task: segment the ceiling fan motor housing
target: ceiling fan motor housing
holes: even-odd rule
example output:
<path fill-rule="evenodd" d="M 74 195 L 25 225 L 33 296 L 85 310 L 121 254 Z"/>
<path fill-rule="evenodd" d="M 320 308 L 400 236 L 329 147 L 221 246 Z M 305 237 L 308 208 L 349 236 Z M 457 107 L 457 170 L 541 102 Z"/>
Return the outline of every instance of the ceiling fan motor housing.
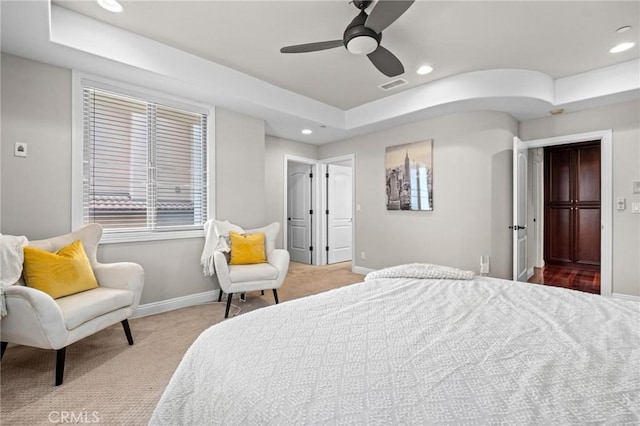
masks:
<path fill-rule="evenodd" d="M 363 9 L 351 22 L 347 27 L 343 36 L 343 41 L 344 45 L 349 52 L 358 55 L 366 55 L 371 53 L 376 50 L 380 43 L 382 36 L 364 25 L 368 16 Z"/>
<path fill-rule="evenodd" d="M 353 3 L 357 8 L 363 10 L 367 8 L 373 1 L 371 0 L 354 0 Z"/>

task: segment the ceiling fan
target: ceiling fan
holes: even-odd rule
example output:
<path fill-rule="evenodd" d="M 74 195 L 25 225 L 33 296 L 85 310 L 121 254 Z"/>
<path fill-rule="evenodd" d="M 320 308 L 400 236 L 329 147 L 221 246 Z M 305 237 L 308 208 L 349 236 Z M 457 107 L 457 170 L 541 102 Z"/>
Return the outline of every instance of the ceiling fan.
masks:
<path fill-rule="evenodd" d="M 361 11 L 345 29 L 342 39 L 303 44 L 284 47 L 280 49 L 280 53 L 301 53 L 318 51 L 343 46 L 351 53 L 358 55 L 366 55 L 375 67 L 388 77 L 394 77 L 404 73 L 404 68 L 399 59 L 388 50 L 381 46 L 382 31 L 394 22 L 413 4 L 414 0 L 379 0 L 374 7 L 369 15 L 364 11 L 372 2 L 372 0 L 354 0 L 353 4 Z"/>

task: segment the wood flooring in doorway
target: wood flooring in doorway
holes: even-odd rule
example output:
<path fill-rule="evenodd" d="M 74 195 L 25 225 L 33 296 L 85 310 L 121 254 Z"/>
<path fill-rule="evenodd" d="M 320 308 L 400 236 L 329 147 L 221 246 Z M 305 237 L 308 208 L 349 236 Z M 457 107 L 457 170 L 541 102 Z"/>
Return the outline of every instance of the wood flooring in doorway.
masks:
<path fill-rule="evenodd" d="M 551 265 L 540 268 L 534 268 L 534 275 L 527 281 L 531 283 L 567 288 L 596 294 L 600 294 L 600 271 L 585 270 Z"/>

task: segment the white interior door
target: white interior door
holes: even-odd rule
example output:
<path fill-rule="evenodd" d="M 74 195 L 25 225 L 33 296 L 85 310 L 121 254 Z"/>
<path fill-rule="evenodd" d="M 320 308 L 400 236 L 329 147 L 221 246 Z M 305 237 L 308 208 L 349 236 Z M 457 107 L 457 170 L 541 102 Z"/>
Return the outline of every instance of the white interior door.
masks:
<path fill-rule="evenodd" d="M 518 137 L 514 137 L 513 148 L 513 223 L 510 227 L 513 231 L 513 279 L 517 281 L 527 281 L 527 246 L 528 242 L 527 237 L 527 187 L 528 165 L 528 150 L 526 145 Z"/>
<path fill-rule="evenodd" d="M 306 164 L 295 164 L 289 163 L 288 168 L 287 195 L 287 248 L 290 254 L 290 259 L 293 261 L 307 264 L 311 264 L 311 179 L 311 166 Z"/>
<path fill-rule="evenodd" d="M 327 167 L 328 178 L 327 179 L 327 245 L 328 249 L 327 256 L 327 263 L 330 264 L 352 260 L 352 167 L 330 164 Z"/>

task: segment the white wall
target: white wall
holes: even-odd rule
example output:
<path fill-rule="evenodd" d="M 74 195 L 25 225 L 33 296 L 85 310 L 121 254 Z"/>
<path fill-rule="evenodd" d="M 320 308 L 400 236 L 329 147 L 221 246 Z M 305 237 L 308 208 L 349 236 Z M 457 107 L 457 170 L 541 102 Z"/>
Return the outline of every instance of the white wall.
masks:
<path fill-rule="evenodd" d="M 229 220 L 247 229 L 263 226 L 266 220 L 265 207 L 265 138 L 264 121 L 237 113 L 216 109 L 216 217 L 221 220 Z"/>
<path fill-rule="evenodd" d="M 71 71 L 8 55 L 2 54 L 1 66 L 2 140 L 2 161 L 1 165 L 2 187 L 2 233 L 26 235 L 33 239 L 37 239 L 68 232 L 71 220 Z M 13 157 L 14 144 L 18 141 L 28 143 L 28 158 Z"/>
<path fill-rule="evenodd" d="M 640 101 L 632 101 L 620 104 L 522 122 L 519 129 L 519 137 L 524 140 L 530 140 L 609 129 L 613 129 L 613 202 L 622 197 L 626 199 L 628 208 L 623 211 L 613 210 L 613 253 L 612 264 L 613 268 L 612 285 L 612 293 L 640 296 L 640 214 L 631 214 L 631 202 L 640 202 L 640 195 L 632 193 L 632 180 L 640 180 Z M 601 206 L 605 208 L 614 208 L 614 206 Z"/>
<path fill-rule="evenodd" d="M 511 278 L 511 232 L 508 228 L 511 222 L 512 141 L 517 129 L 517 122 L 507 114 L 495 112 L 470 112 L 450 115 L 398 127 L 350 139 L 342 142 L 319 146 L 319 159 L 355 153 L 355 202 L 361 206 L 355 217 L 355 264 L 360 267 L 376 269 L 401 263 L 416 262 L 438 263 L 479 272 L 479 259 L 481 255 L 491 255 L 491 276 Z M 387 211 L 385 203 L 385 147 L 419 141 L 433 138 L 433 184 L 434 210 L 429 212 L 405 211 Z M 363 251 L 367 260 L 360 259 Z"/>
<path fill-rule="evenodd" d="M 0 232 L 7 234 L 24 235 L 31 239 L 39 239 L 70 232 L 71 221 L 71 71 L 9 55 L 3 54 L 1 64 L 2 157 L 0 166 L 2 222 Z M 217 109 L 215 122 L 216 202 L 217 216 L 249 227 L 263 224 L 265 220 L 264 162 L 265 150 L 264 121 L 243 115 Z M 131 261 L 141 264 L 145 270 L 145 285 L 141 303 L 149 303 L 218 289 L 216 279 L 203 276 L 199 261 L 204 238 L 101 245 L 97 255 L 102 262 Z M 28 158 L 13 157 L 14 141 L 28 142 Z"/>
<path fill-rule="evenodd" d="M 2 173 L 0 173 L 0 231 L 2 228 Z M 2 125 L 2 104 L 0 101 L 0 141 L 4 139 L 1 133 Z M 2 59 L 0 54 L 0 92 L 2 87 L 1 80 L 1 76 L 2 72 L 1 63 Z M 0 166 L 2 163 L 2 154 L 3 148 L 1 142 L 0 144 Z"/>

